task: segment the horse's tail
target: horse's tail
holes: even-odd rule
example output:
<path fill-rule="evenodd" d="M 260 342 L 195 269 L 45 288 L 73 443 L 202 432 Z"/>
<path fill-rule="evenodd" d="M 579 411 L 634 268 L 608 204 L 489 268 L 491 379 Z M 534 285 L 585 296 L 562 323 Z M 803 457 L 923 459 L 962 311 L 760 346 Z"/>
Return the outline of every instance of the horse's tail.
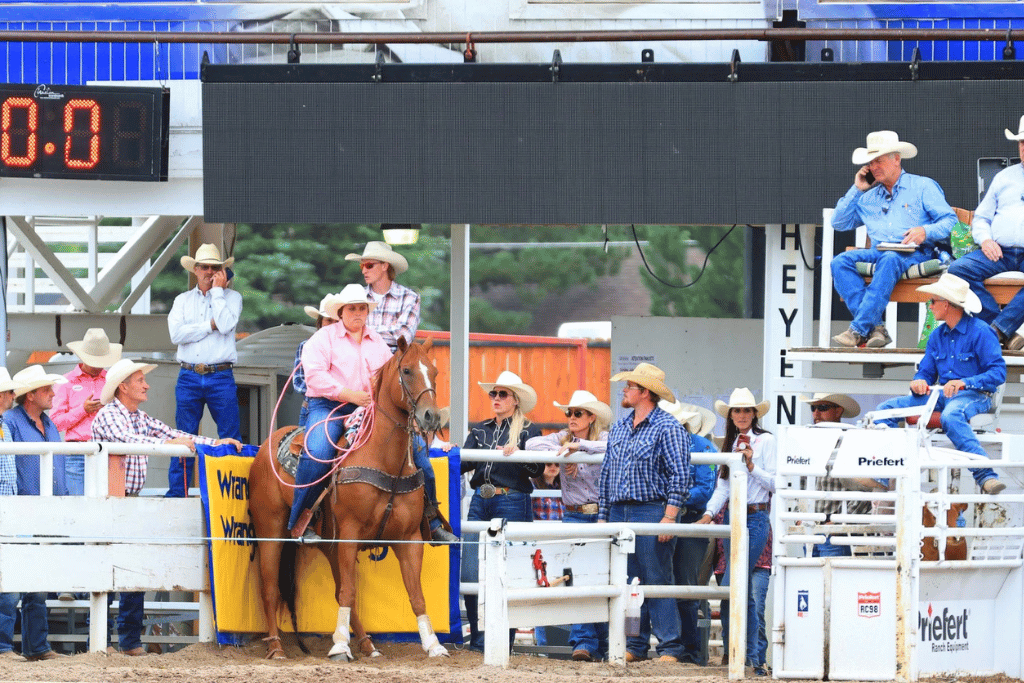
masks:
<path fill-rule="evenodd" d="M 296 570 L 298 543 L 285 541 L 283 545 L 278 575 L 278 585 L 281 596 L 288 608 L 297 642 L 302 652 L 308 655 L 311 654 L 300 635 L 297 623 L 296 606 L 297 584 Z"/>

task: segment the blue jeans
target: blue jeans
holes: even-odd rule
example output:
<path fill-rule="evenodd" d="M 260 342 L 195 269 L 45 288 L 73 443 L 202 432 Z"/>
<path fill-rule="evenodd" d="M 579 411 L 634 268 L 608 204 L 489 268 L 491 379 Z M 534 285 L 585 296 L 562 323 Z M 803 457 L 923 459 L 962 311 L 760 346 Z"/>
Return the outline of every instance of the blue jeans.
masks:
<path fill-rule="evenodd" d="M 307 424 L 309 411 L 308 404 L 305 398 L 300 409 L 298 422 L 298 426 L 305 428 Z"/>
<path fill-rule="evenodd" d="M 477 493 L 473 494 L 467 518 L 468 521 L 488 521 L 492 519 L 501 518 L 514 522 L 533 522 L 532 501 L 530 495 L 514 490 L 502 495 L 496 495 L 489 499 L 484 499 Z M 467 534 L 464 539 L 461 578 L 463 582 L 474 583 L 479 581 L 479 555 L 478 534 Z M 465 595 L 464 598 L 470 630 L 470 649 L 484 651 L 484 632 L 479 630 L 478 621 L 478 595 Z M 509 648 L 513 645 L 515 630 L 510 628 L 509 637 Z"/>
<path fill-rule="evenodd" d="M 1018 271 L 1024 269 L 1024 247 L 1001 247 L 1003 256 L 997 261 L 990 261 L 979 249 L 951 262 L 948 272 L 966 280 L 981 301 L 983 307 L 978 317 L 988 323 L 992 323 L 1007 336 L 1013 335 L 1024 321 L 1024 289 L 1017 293 L 1001 312 L 997 303 L 992 295 L 984 286 L 985 279 L 1007 271 Z"/>
<path fill-rule="evenodd" d="M 646 598 L 641 608 L 640 635 L 627 638 L 627 650 L 640 659 L 647 659 L 652 630 L 658 640 L 657 651 L 660 656 L 669 655 L 680 659 L 683 654 L 679 613 L 675 598 Z M 664 543 L 658 542 L 656 536 L 638 536 L 635 542 L 635 552 L 628 557 L 627 566 L 628 582 L 639 576 L 641 585 L 673 585 L 672 559 L 674 548 L 674 539 Z M 610 505 L 608 522 L 622 522 L 659 523 L 665 513 L 665 502 L 629 503 L 618 502 Z"/>
<path fill-rule="evenodd" d="M 572 624 L 569 637 L 569 643 L 573 650 L 584 650 L 590 653 L 595 660 L 602 660 L 606 657 L 608 648 L 608 622 L 598 622 L 596 623 Z M 591 514 L 577 513 L 565 511 L 562 519 L 563 523 L 596 523 L 598 514 Z"/>
<path fill-rule="evenodd" d="M 754 661 L 754 666 L 766 666 L 766 655 L 768 644 L 766 632 L 765 606 L 771 571 L 765 568 L 755 568 L 751 578 L 752 595 L 755 601 L 755 611 L 758 617 L 756 657 Z"/>
<path fill-rule="evenodd" d="M 920 249 L 907 255 L 894 251 L 882 251 L 872 248 L 844 252 L 834 257 L 830 264 L 835 288 L 854 317 L 849 328 L 864 336 L 868 336 L 874 327 L 879 324 L 894 287 L 903 273 L 912 266 L 928 260 L 931 252 Z M 870 285 L 866 285 L 864 277 L 856 271 L 858 262 L 875 263 L 875 270 Z"/>
<path fill-rule="evenodd" d="M 65 455 L 65 481 L 68 495 L 73 496 L 80 496 L 84 495 L 84 455 Z"/>
<path fill-rule="evenodd" d="M 332 444 L 338 443 L 344 431 L 344 418 L 354 412 L 357 406 L 352 403 L 343 404 L 323 397 L 309 399 L 308 428 L 306 434 L 305 448 L 301 453 L 295 479 L 296 485 L 305 488 L 295 488 L 288 528 L 293 528 L 302 512 L 312 506 L 320 494 L 329 485 L 329 478 L 324 478 L 333 467 L 333 463 L 313 460 L 310 455 L 323 461 L 335 458 L 336 450 Z"/>
<path fill-rule="evenodd" d="M 697 586 L 700 566 L 707 550 L 709 538 L 697 538 L 677 537 L 673 560 L 674 582 L 677 586 Z M 676 599 L 680 618 L 683 653 L 681 660 L 703 666 L 707 664 L 706 652 L 702 655 L 703 649 L 698 624 L 698 609 L 701 601 L 689 599 Z M 680 519 L 680 523 L 693 523 L 702 516 L 702 511 L 692 511 L 686 510 Z"/>
<path fill-rule="evenodd" d="M 988 395 L 976 390 L 963 389 L 949 400 L 943 395 L 939 396 L 935 409 L 941 412 L 941 426 L 957 450 L 987 456 L 970 426 L 969 421 L 974 416 L 988 411 L 991 407 L 991 400 Z M 878 406 L 877 410 L 922 406 L 928 402 L 929 395 L 910 394 L 905 396 L 889 399 Z M 980 487 L 985 481 L 998 477 L 991 468 L 970 469 L 976 482 Z M 878 421 L 893 427 L 898 426 L 899 418 Z"/>
<path fill-rule="evenodd" d="M 22 655 L 28 657 L 45 653 L 51 649 L 48 643 L 48 620 L 45 602 L 47 593 L 38 592 L 34 593 L 0 593 L 0 653 L 13 650 L 13 639 L 15 623 L 17 616 L 17 604 L 20 598 L 22 604 L 21 609 Z"/>
<path fill-rule="evenodd" d="M 747 515 L 747 524 L 749 540 L 748 553 L 748 575 L 744 578 L 748 583 L 748 594 L 746 640 L 746 665 L 754 666 L 757 659 L 758 641 L 757 627 L 759 622 L 752 580 L 754 566 L 763 551 L 767 539 L 769 527 L 769 513 L 765 511 L 758 511 Z M 723 640 L 728 648 L 728 636 L 729 620 L 727 607 L 723 606 L 721 614 Z M 731 567 L 727 566 L 721 586 L 730 585 L 731 575 Z M 724 539 L 724 552 L 728 559 L 730 551 L 730 539 Z M 726 513 L 725 524 L 729 519 L 729 513 Z"/>
<path fill-rule="evenodd" d="M 176 428 L 189 434 L 197 434 L 204 408 L 208 407 L 218 429 L 218 438 L 232 438 L 241 441 L 237 391 L 232 369 L 203 375 L 181 368 L 175 389 L 176 405 Z M 169 489 L 166 497 L 183 497 L 187 495 L 188 484 L 194 480 L 195 458 L 172 458 L 168 470 Z"/>
<path fill-rule="evenodd" d="M 812 553 L 812 557 L 847 557 L 852 556 L 852 550 L 850 546 L 842 545 L 835 545 L 830 542 L 830 537 L 826 536 L 826 541 L 822 544 L 817 544 L 813 546 Z"/>
<path fill-rule="evenodd" d="M 126 651 L 142 646 L 141 636 L 144 628 L 144 592 L 120 592 L 119 597 L 119 607 L 117 621 L 119 640 L 118 646 L 121 651 Z M 113 595 L 109 593 L 108 602 L 112 601 Z"/>

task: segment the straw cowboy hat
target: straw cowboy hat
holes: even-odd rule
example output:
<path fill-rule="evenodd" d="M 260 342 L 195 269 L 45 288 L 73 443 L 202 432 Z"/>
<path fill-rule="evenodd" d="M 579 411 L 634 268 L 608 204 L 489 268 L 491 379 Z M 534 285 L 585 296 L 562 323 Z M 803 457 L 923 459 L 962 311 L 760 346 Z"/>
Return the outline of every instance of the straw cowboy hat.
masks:
<path fill-rule="evenodd" d="M 907 159 L 915 157 L 918 151 L 915 145 L 899 140 L 898 134 L 892 131 L 877 131 L 867 134 L 866 147 L 855 149 L 852 155 L 852 163 L 859 165 L 863 165 L 883 155 L 894 152 L 899 153 L 902 159 Z"/>
<path fill-rule="evenodd" d="M 982 305 L 977 295 L 971 290 L 969 285 L 966 281 L 959 277 L 945 272 L 935 283 L 918 287 L 917 291 L 934 295 L 955 304 L 970 314 L 982 311 Z"/>
<path fill-rule="evenodd" d="M 0 392 L 13 391 L 20 387 L 20 383 L 12 380 L 8 370 L 4 367 L 0 367 Z"/>
<path fill-rule="evenodd" d="M 405 272 L 408 268 L 408 263 L 405 257 L 395 252 L 389 244 L 381 241 L 371 241 L 366 244 L 363 254 L 350 253 L 344 259 L 348 261 L 355 261 L 372 260 L 381 261 L 394 266 L 396 275 Z"/>
<path fill-rule="evenodd" d="M 90 328 L 86 332 L 82 341 L 69 342 L 66 346 L 86 365 L 96 368 L 108 368 L 121 358 L 122 344 L 111 343 L 105 331 L 100 328 Z"/>
<path fill-rule="evenodd" d="M 1020 140 L 1024 139 L 1024 116 L 1022 116 L 1019 123 L 1018 131 L 1015 135 L 1010 129 L 1004 129 L 1005 135 L 1008 140 L 1020 141 Z"/>
<path fill-rule="evenodd" d="M 576 390 L 572 395 L 568 403 L 563 405 L 553 400 L 553 405 L 563 411 L 573 408 L 580 408 L 588 411 L 595 415 L 599 423 L 604 426 L 608 426 L 612 418 L 612 411 L 609 405 L 599 400 L 591 392 L 583 390 Z"/>
<path fill-rule="evenodd" d="M 105 383 L 101 393 L 100 400 L 101 404 L 106 405 L 110 403 L 113 399 L 118 386 L 136 372 L 141 370 L 143 374 L 147 374 L 151 371 L 156 368 L 156 364 L 147 364 L 135 362 L 130 359 L 121 359 L 107 370 Z"/>
<path fill-rule="evenodd" d="M 844 394 L 819 392 L 809 398 L 801 397 L 800 400 L 805 403 L 812 405 L 823 403 L 831 403 L 842 407 L 844 411 L 842 417 L 847 418 L 852 418 L 858 416 L 861 409 L 858 402 L 849 396 Z"/>
<path fill-rule="evenodd" d="M 225 260 L 221 260 L 220 250 L 213 244 L 202 244 L 197 250 L 194 258 L 188 255 L 181 257 L 180 262 L 183 268 L 190 272 L 193 271 L 197 264 L 214 265 L 229 267 L 234 264 L 235 258 L 231 257 Z"/>
<path fill-rule="evenodd" d="M 62 376 L 57 374 L 47 374 L 41 365 L 31 365 L 18 372 L 13 376 L 12 381 L 19 385 L 13 388 L 16 396 L 21 396 L 36 389 L 56 384 L 63 384 L 68 381 Z"/>
<path fill-rule="evenodd" d="M 370 299 L 364 287 L 357 284 L 349 284 L 340 292 L 336 294 L 329 294 L 321 301 L 320 312 L 317 313 L 335 320 L 340 320 L 340 311 L 342 307 L 348 304 L 366 303 L 371 311 L 378 305 Z"/>
<path fill-rule="evenodd" d="M 634 370 L 621 372 L 611 377 L 611 381 L 631 381 L 649 390 L 670 403 L 675 402 L 675 397 L 673 393 L 664 383 L 665 375 L 664 371 L 649 363 L 639 363 Z"/>
<path fill-rule="evenodd" d="M 524 383 L 518 375 L 510 371 L 505 370 L 499 375 L 496 381 L 492 383 L 478 382 L 478 384 L 486 393 L 499 386 L 506 388 L 512 391 L 519 398 L 519 405 L 521 412 L 526 413 L 535 407 L 537 400 L 537 395 L 534 389 L 530 386 Z"/>
<path fill-rule="evenodd" d="M 723 417 L 727 418 L 731 409 L 736 408 L 755 408 L 758 417 L 762 417 L 768 412 L 770 405 L 770 401 L 766 399 L 759 403 L 756 402 L 753 393 L 747 388 L 737 388 L 732 391 L 728 404 L 716 399 L 715 406 L 716 412 Z"/>
<path fill-rule="evenodd" d="M 439 410 L 439 416 L 440 422 L 439 429 L 444 429 L 448 427 L 450 423 L 451 411 L 450 407 L 445 407 Z"/>
<path fill-rule="evenodd" d="M 328 293 L 321 301 L 318 308 L 308 305 L 304 306 L 304 312 L 314 320 L 318 320 L 320 316 L 331 319 L 336 320 L 339 319 L 328 314 L 325 307 L 332 295 Z"/>
<path fill-rule="evenodd" d="M 691 433 L 696 433 L 703 421 L 700 413 L 696 410 L 686 404 L 677 401 L 660 407 L 674 417 L 681 423 L 686 426 Z"/>

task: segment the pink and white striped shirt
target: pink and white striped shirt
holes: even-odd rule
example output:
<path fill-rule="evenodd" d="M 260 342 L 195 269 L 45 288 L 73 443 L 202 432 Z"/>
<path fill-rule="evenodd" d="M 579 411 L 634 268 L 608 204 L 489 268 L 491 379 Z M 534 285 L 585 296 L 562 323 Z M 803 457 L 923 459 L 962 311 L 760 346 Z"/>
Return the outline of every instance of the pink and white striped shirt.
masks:
<path fill-rule="evenodd" d="M 306 343 L 302 352 L 302 364 L 305 370 L 307 398 L 324 397 L 334 400 L 342 389 L 370 392 L 371 388 L 370 382 L 372 375 L 392 357 L 391 351 L 378 333 L 366 326 L 358 342 L 348 333 L 342 323 L 326 326 L 316 332 Z"/>

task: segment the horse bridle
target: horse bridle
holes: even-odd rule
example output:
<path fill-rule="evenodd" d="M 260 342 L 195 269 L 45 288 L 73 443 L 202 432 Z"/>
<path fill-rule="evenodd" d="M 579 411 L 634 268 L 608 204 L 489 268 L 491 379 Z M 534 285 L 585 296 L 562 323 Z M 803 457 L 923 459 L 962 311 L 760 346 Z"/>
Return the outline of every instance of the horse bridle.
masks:
<path fill-rule="evenodd" d="M 391 421 L 398 427 L 402 427 L 408 434 L 420 434 L 426 437 L 427 431 L 417 425 L 416 413 L 418 408 L 418 402 L 425 392 L 433 393 L 436 401 L 436 390 L 432 387 L 426 387 L 414 396 L 405 381 L 401 364 L 412 345 L 408 345 L 398 360 L 398 380 L 403 393 L 403 397 L 410 406 L 406 423 L 404 428 L 399 420 L 389 415 L 378 403 L 376 407 Z"/>

